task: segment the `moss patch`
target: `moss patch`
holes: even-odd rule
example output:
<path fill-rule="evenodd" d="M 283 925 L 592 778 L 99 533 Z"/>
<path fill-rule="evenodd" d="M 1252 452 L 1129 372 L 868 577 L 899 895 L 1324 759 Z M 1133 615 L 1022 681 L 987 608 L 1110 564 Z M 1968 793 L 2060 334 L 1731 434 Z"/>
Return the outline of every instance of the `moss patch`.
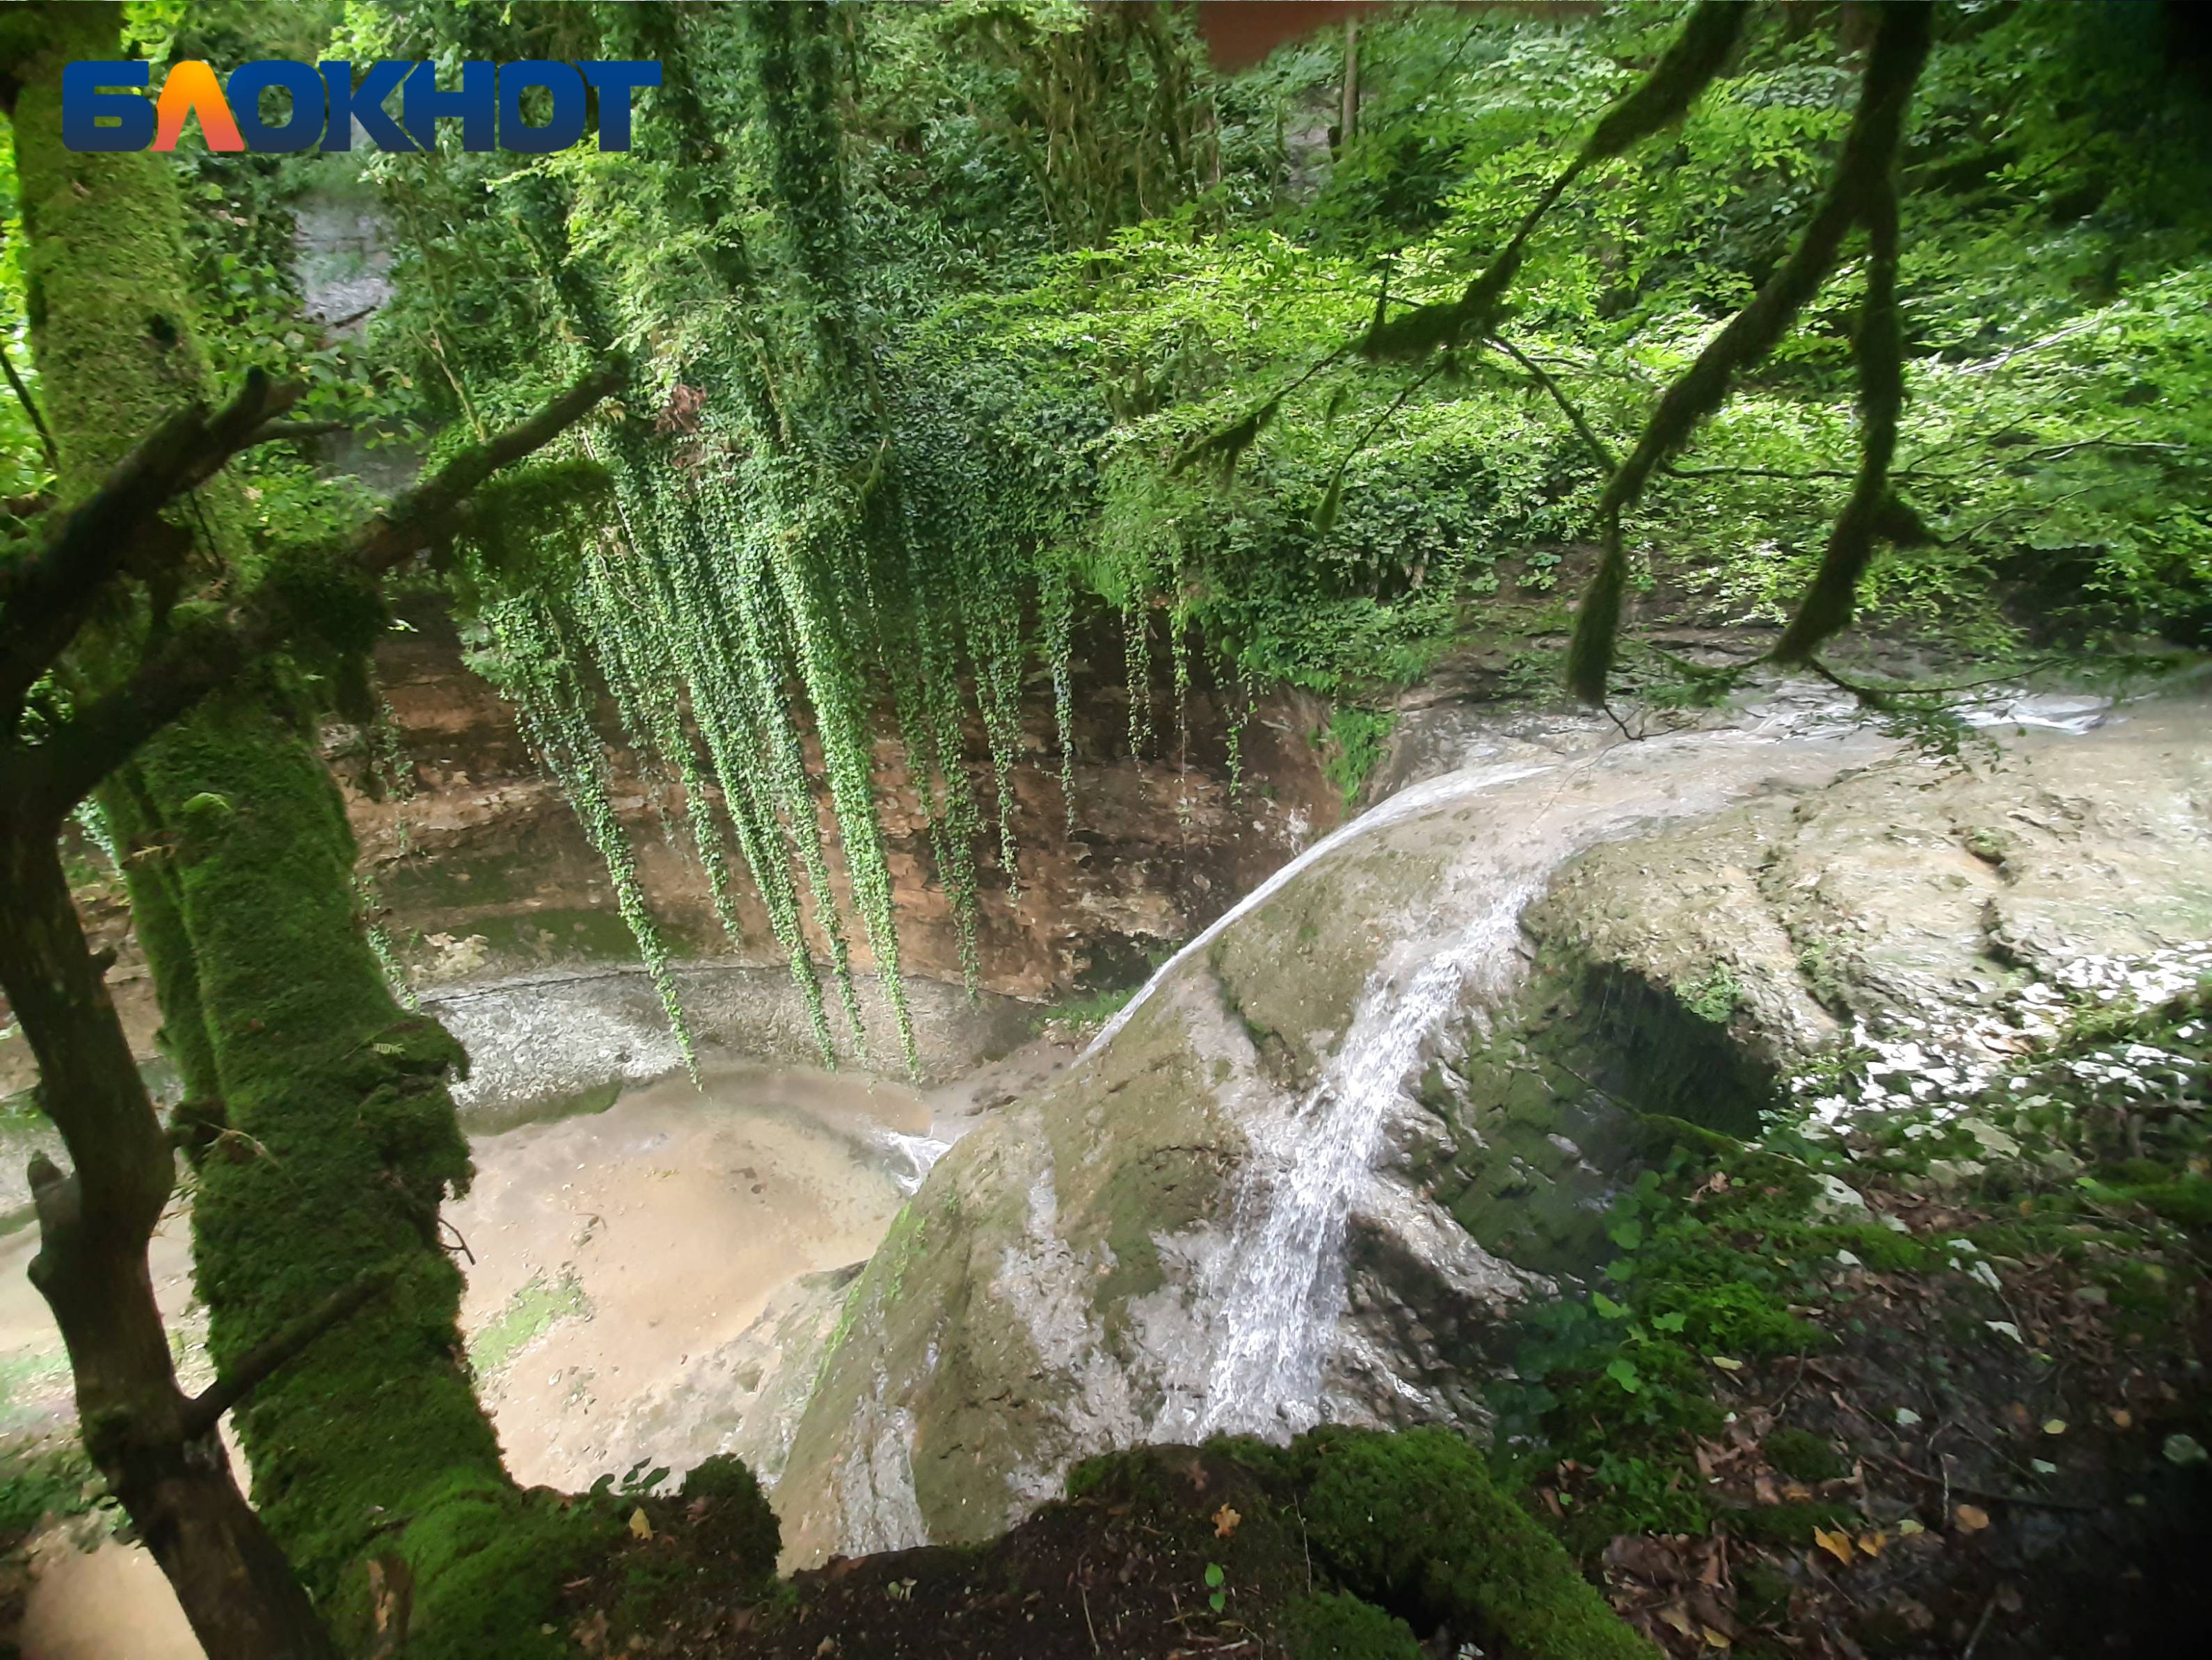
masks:
<path fill-rule="evenodd" d="M 590 1317 L 592 1307 L 574 1271 L 566 1268 L 550 1282 L 543 1271 L 536 1274 L 511 1296 L 496 1316 L 469 1339 L 467 1353 L 472 1371 L 481 1382 L 489 1383 L 556 1323 L 566 1319 Z"/>

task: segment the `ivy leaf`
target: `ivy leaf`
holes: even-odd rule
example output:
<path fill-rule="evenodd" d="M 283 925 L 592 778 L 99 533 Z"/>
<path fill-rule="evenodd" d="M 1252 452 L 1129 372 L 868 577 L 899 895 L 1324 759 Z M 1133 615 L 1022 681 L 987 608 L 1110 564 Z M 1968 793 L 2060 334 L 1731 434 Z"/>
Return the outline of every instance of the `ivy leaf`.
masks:
<path fill-rule="evenodd" d="M 1592 1306 L 1600 1316 L 1607 1319 L 1619 1319 L 1626 1317 L 1631 1311 L 1626 1306 L 1614 1301 L 1601 1292 L 1593 1292 L 1592 1296 Z"/>
<path fill-rule="evenodd" d="M 1344 479 L 1343 469 L 1340 467 L 1333 475 L 1312 520 L 1314 532 L 1324 536 L 1334 526 L 1340 508 Z"/>
<path fill-rule="evenodd" d="M 1625 1250 L 1634 1250 L 1644 1242 L 1644 1230 L 1641 1222 L 1632 1218 L 1613 1224 L 1607 1230 L 1608 1236 L 1617 1246 Z"/>
<path fill-rule="evenodd" d="M 1606 1375 L 1626 1392 L 1632 1394 L 1640 1393 L 1641 1385 L 1640 1376 L 1635 1364 L 1625 1358 L 1617 1358 L 1609 1363 L 1606 1369 Z"/>

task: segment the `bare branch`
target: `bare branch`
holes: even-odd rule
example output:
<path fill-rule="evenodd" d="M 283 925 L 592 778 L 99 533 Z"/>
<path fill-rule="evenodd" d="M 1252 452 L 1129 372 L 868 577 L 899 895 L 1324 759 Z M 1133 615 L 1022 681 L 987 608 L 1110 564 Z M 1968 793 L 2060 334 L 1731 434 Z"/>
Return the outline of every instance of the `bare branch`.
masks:
<path fill-rule="evenodd" d="M 1610 475 L 1618 472 L 1620 463 L 1607 446 L 1597 436 L 1578 409 L 1549 373 L 1507 339 L 1493 334 L 1489 337 L 1489 343 L 1505 353 L 1533 377 L 1562 411 L 1586 446 Z"/>
<path fill-rule="evenodd" d="M 301 621 L 284 588 L 266 580 L 244 595 L 223 619 L 176 630 L 152 647 L 130 678 L 68 721 L 37 753 L 43 764 L 33 775 L 30 811 L 56 822 L 157 732 L 300 632 Z M 371 579 L 451 534 L 465 515 L 467 496 L 495 472 L 544 447 L 623 384 L 628 367 L 620 358 L 610 358 L 528 419 L 449 460 L 434 476 L 399 497 L 331 560 L 332 572 Z"/>
<path fill-rule="evenodd" d="M 240 447 L 252 447 L 271 442 L 282 441 L 298 442 L 349 430 L 349 423 L 335 420 L 316 421 L 268 421 L 250 435 L 246 444 Z"/>
<path fill-rule="evenodd" d="M 192 404 L 169 417 L 115 466 L 89 499 L 47 527 L 36 551 L 0 569 L 0 604 L 4 604 L 5 643 L 0 649 L 0 724 L 13 724 L 24 692 L 59 658 L 90 613 L 100 589 L 145 550 L 144 533 L 169 501 L 212 476 L 241 446 L 252 430 L 296 398 L 299 389 L 277 384 L 256 369 L 228 404 L 210 416 L 204 404 Z"/>
<path fill-rule="evenodd" d="M 222 1415 L 319 1338 L 389 1289 L 398 1277 L 398 1265 L 386 1264 L 366 1270 L 252 1349 L 185 1407 L 181 1438 L 189 1442 L 213 1431 Z"/>
<path fill-rule="evenodd" d="M 0 341 L 0 368 L 40 439 L 49 469 L 58 468 L 58 453 L 54 440 L 28 389 L 15 367 L 3 341 Z"/>

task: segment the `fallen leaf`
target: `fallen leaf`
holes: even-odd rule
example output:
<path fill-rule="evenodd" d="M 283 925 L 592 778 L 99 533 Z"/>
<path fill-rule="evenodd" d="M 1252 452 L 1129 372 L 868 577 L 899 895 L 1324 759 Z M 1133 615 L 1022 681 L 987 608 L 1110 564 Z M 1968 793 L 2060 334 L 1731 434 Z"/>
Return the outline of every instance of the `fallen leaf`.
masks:
<path fill-rule="evenodd" d="M 1923 1525 L 1915 1518 L 1908 1517 L 1898 1522 L 1898 1531 L 1900 1535 L 1907 1537 L 1921 1535 L 1926 1531 Z"/>
<path fill-rule="evenodd" d="M 1813 1531 L 1815 1543 L 1846 1566 L 1853 1560 L 1853 1545 L 1850 1536 L 1843 1531 L 1830 1531 L 1815 1526 Z"/>
<path fill-rule="evenodd" d="M 1225 1504 L 1212 1517 L 1216 1525 L 1216 1537 L 1225 1540 L 1232 1538 L 1242 1518 L 1240 1513 Z"/>
<path fill-rule="evenodd" d="M 1708 1625 L 1702 1628 L 1703 1639 L 1707 1645 L 1713 1648 L 1725 1650 L 1730 1646 L 1729 1639 Z"/>
<path fill-rule="evenodd" d="M 642 1507 L 635 1509 L 628 1524 L 629 1532 L 640 1540 L 649 1539 L 653 1536 L 652 1526 Z"/>
<path fill-rule="evenodd" d="M 1971 1532 L 1984 1529 L 1990 1525 L 1990 1519 L 1986 1512 L 1976 1505 L 1962 1503 L 1954 1507 L 1954 1519 L 1961 1530 Z"/>
<path fill-rule="evenodd" d="M 1810 1499 L 1813 1496 L 1811 1488 L 1802 1482 L 1792 1481 L 1786 1483 L 1783 1489 L 1784 1497 L 1791 1502 L 1801 1503 Z"/>
<path fill-rule="evenodd" d="M 1886 1531 L 1878 1530 L 1874 1532 L 1861 1534 L 1856 1541 L 1859 1550 L 1868 1557 L 1878 1557 L 1887 1542 L 1887 1535 Z"/>
<path fill-rule="evenodd" d="M 1725 1371 L 1733 1373 L 1742 1370 L 1743 1363 L 1737 1359 L 1722 1356 L 1708 1357 L 1713 1365 Z"/>
<path fill-rule="evenodd" d="M 2124 1430 L 2131 1428 L 2133 1421 L 2132 1414 L 2124 1408 L 2112 1408 L 2110 1414 L 2112 1421 L 2116 1427 Z"/>
<path fill-rule="evenodd" d="M 1658 1617 L 1661 1621 L 1685 1637 L 1694 1635 L 1696 1628 L 1686 1608 L 1678 1602 L 1660 1609 Z"/>
<path fill-rule="evenodd" d="M 2042 1426 L 2042 1430 L 2047 1436 L 2059 1436 L 2066 1432 L 2068 1426 L 2065 1420 L 2055 1417 L 2045 1420 Z"/>

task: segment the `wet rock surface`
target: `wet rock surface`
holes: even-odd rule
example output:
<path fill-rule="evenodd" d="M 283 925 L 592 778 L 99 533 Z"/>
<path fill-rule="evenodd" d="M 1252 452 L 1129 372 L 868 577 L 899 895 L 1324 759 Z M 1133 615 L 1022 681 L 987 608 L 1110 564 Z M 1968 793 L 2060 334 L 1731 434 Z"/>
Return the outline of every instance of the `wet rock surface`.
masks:
<path fill-rule="evenodd" d="M 2035 972 L 2038 951 L 2140 950 L 2206 933 L 2212 921 L 2212 764 L 2201 700 L 2138 705 L 2109 716 L 2027 702 L 1985 749 L 1947 762 L 1903 748 L 1812 700 L 1786 696 L 1708 728 L 1629 742 L 1577 722 L 1519 716 L 1428 743 L 1434 768 L 1280 875 L 1181 954 L 1071 1073 L 968 1138 L 933 1173 L 855 1286 L 776 1496 L 791 1559 L 990 1536 L 1053 1490 L 1070 1460 L 1111 1446 L 1237 1430 L 1280 1437 L 1313 1422 L 1482 1424 L 1481 1385 L 1504 1364 L 1497 1342 L 1513 1309 L 1599 1259 L 1602 1210 L 1638 1153 L 1638 1115 L 1655 1112 L 1743 1129 L 1777 1076 L 1880 1008 L 1972 1001 Z"/>

